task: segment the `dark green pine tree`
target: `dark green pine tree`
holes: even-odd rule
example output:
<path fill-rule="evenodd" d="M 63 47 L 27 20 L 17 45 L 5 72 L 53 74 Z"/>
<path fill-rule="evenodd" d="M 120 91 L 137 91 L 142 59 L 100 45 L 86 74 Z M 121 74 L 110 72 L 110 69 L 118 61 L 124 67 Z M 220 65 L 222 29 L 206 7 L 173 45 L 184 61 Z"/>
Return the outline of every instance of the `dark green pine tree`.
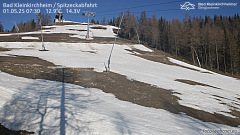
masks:
<path fill-rule="evenodd" d="M 32 30 L 36 28 L 36 23 L 34 19 L 31 19 L 31 28 Z"/>
<path fill-rule="evenodd" d="M 240 75 L 240 32 L 239 30 L 238 37 L 237 45 L 238 57 L 238 61 L 239 59 L 238 64 L 238 75 Z"/>
<path fill-rule="evenodd" d="M 0 21 L 0 32 L 4 32 L 4 29 L 1 23 L 1 19 Z"/>

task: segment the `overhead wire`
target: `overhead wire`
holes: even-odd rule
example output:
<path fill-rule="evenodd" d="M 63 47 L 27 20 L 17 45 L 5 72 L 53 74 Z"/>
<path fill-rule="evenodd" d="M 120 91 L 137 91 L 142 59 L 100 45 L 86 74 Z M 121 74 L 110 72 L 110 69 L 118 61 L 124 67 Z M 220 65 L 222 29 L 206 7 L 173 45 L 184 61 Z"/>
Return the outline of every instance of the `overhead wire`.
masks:
<path fill-rule="evenodd" d="M 162 12 L 167 11 L 171 11 L 182 10 L 180 9 L 165 9 L 161 10 L 157 10 L 147 11 L 143 10 L 146 12 L 155 12 L 159 11 Z M 111 15 L 115 15 L 120 13 L 116 13 L 114 14 L 104 14 L 104 16 Z M 142 13 L 144 11 L 140 12 L 130 12 L 133 13 Z"/>
<path fill-rule="evenodd" d="M 98 12 L 98 14 L 105 13 L 106 12 L 115 11 L 122 10 L 131 9 L 145 7 L 154 6 L 158 5 L 162 5 L 167 4 L 180 2 L 185 1 L 187 0 L 178 0 L 178 1 L 164 2 L 152 4 L 137 6 L 125 8 L 116 9 L 103 11 L 102 12 Z"/>

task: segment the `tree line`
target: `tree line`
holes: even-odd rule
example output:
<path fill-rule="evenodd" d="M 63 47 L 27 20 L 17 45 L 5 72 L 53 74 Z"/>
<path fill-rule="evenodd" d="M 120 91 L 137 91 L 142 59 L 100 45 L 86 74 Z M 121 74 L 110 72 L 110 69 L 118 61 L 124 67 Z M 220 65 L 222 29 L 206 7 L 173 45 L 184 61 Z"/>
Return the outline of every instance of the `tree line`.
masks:
<path fill-rule="evenodd" d="M 0 32 L 4 32 L 4 28 L 2 24 L 1 23 L 1 19 L 0 22 Z"/>
<path fill-rule="evenodd" d="M 1 19 L 0 22 L 0 32 L 17 32 L 17 31 L 21 32 L 33 30 L 37 28 L 39 25 L 40 27 L 40 19 L 41 21 L 41 25 L 44 26 L 51 24 L 52 20 L 51 22 L 51 16 L 49 14 L 45 14 L 40 12 L 40 13 L 37 14 L 36 17 L 37 22 L 35 22 L 35 19 L 31 19 L 26 22 L 21 21 L 18 23 L 14 24 L 11 30 L 10 31 L 6 29 L 5 31 L 4 28 L 1 23 Z M 17 25 L 17 29 L 16 27 Z"/>
<path fill-rule="evenodd" d="M 141 13 L 140 17 L 135 17 L 129 10 L 124 13 L 124 16 L 119 34 L 120 37 L 125 38 L 131 40 L 138 40 L 145 44 L 149 45 L 150 47 L 158 49 L 176 56 L 181 57 L 190 61 L 194 64 L 211 70 L 215 69 L 219 72 L 220 71 L 227 73 L 236 74 L 240 75 L 240 18 L 238 14 L 231 16 L 221 16 L 216 15 L 212 18 L 209 16 L 201 17 L 192 17 L 187 14 L 185 16 L 182 20 L 177 19 L 173 19 L 169 21 L 162 17 L 158 19 L 154 14 L 152 17 L 147 17 L 145 10 Z M 110 25 L 119 26 L 120 20 L 123 13 L 121 13 L 118 18 L 114 18 L 107 22 Z M 105 19 L 100 21 L 106 23 Z"/>
<path fill-rule="evenodd" d="M 21 32 L 34 30 L 35 29 L 39 26 L 40 26 L 40 19 L 41 21 L 41 25 L 44 26 L 51 24 L 51 19 L 50 15 L 46 14 L 40 12 L 40 14 L 39 12 L 36 16 L 37 20 L 36 18 L 37 23 L 36 21 L 35 23 L 35 19 L 28 20 L 27 22 L 23 23 L 23 21 L 21 21 L 15 25 L 13 27 L 10 32 L 17 32 L 17 30 L 16 26 L 18 27 L 18 31 Z"/>

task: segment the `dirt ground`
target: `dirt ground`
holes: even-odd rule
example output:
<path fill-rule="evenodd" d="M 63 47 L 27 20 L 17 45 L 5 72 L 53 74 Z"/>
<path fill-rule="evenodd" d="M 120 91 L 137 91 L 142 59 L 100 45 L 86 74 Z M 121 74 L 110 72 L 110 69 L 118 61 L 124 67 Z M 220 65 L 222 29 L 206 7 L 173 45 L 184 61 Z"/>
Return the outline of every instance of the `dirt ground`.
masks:
<path fill-rule="evenodd" d="M 25 135 L 34 134 L 34 132 L 22 131 L 21 129 L 20 131 L 10 130 L 6 128 L 2 125 L 1 124 L 0 122 L 0 135 Z"/>
<path fill-rule="evenodd" d="M 66 68 L 63 70 L 62 68 L 58 68 L 58 66 L 44 60 L 34 57 L 18 56 L 12 57 L 0 56 L 0 71 L 8 73 L 17 76 L 34 79 L 43 79 L 62 82 L 63 78 L 62 77 L 64 73 L 64 82 L 79 85 L 85 87 L 94 88 L 98 88 L 102 90 L 107 93 L 111 93 L 115 95 L 118 99 L 131 102 L 140 105 L 148 107 L 153 107 L 159 109 L 164 109 L 170 112 L 177 114 L 182 112 L 189 116 L 203 121 L 210 122 L 218 123 L 236 127 L 240 124 L 240 120 L 229 117 L 219 114 L 213 114 L 199 110 L 180 105 L 178 102 L 179 98 L 174 95 L 173 91 L 160 88 L 141 82 L 127 79 L 126 77 L 116 73 L 110 72 L 112 73 L 101 72 L 101 73 L 93 71 L 93 69 L 71 68 Z M 240 112 L 233 110 L 232 114 L 236 116 L 240 116 Z"/>

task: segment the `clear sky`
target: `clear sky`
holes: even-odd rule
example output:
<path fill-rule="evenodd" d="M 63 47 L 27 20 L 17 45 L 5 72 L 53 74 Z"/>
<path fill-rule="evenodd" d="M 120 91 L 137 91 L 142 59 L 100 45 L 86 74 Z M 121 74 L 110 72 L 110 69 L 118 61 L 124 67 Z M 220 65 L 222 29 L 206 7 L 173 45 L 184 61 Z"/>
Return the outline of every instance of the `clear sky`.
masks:
<path fill-rule="evenodd" d="M 84 3 L 82 4 L 88 3 L 97 4 L 97 7 L 87 8 L 71 7 L 65 8 L 61 8 L 63 12 L 65 20 L 80 22 L 87 22 L 87 17 L 82 15 L 82 11 L 89 11 L 96 12 L 96 16 L 95 19 L 100 21 L 104 16 L 108 19 L 119 16 L 119 13 L 125 11 L 129 8 L 130 12 L 134 12 L 135 16 L 140 16 L 140 12 L 144 11 L 143 10 L 151 12 L 147 12 L 147 17 L 151 17 L 154 13 L 158 18 L 162 17 L 168 20 L 175 18 L 182 20 L 186 13 L 190 14 L 191 17 L 203 16 L 207 15 L 213 17 L 214 14 L 226 16 L 231 16 L 236 13 L 240 14 L 240 0 L 180 0 L 1 0 L 0 5 L 0 18 L 1 22 L 5 29 L 11 29 L 13 25 L 12 21 L 20 22 L 22 20 L 24 22 L 32 18 L 36 19 L 36 12 L 40 10 L 41 12 L 46 13 L 51 10 L 55 9 L 61 9 L 56 6 L 63 3 L 69 4 L 79 4 Z M 199 3 L 237 3 L 237 6 L 216 6 L 220 9 L 209 9 L 205 10 L 197 8 Z M 4 7 L 4 3 L 9 4 L 28 4 L 26 3 L 35 4 L 50 4 L 56 7 L 44 7 L 40 8 L 36 7 L 8 7 Z M 185 2 L 189 2 L 195 5 L 195 9 L 185 10 L 180 8 L 180 3 L 182 6 Z M 33 13 L 19 13 L 22 10 L 28 11 Z M 52 21 L 55 16 L 55 13 L 51 13 Z M 72 9 L 72 12 L 77 12 L 75 13 L 66 13 Z M 81 9 L 80 13 L 77 13 Z M 13 13 L 17 11 L 18 13 Z"/>

